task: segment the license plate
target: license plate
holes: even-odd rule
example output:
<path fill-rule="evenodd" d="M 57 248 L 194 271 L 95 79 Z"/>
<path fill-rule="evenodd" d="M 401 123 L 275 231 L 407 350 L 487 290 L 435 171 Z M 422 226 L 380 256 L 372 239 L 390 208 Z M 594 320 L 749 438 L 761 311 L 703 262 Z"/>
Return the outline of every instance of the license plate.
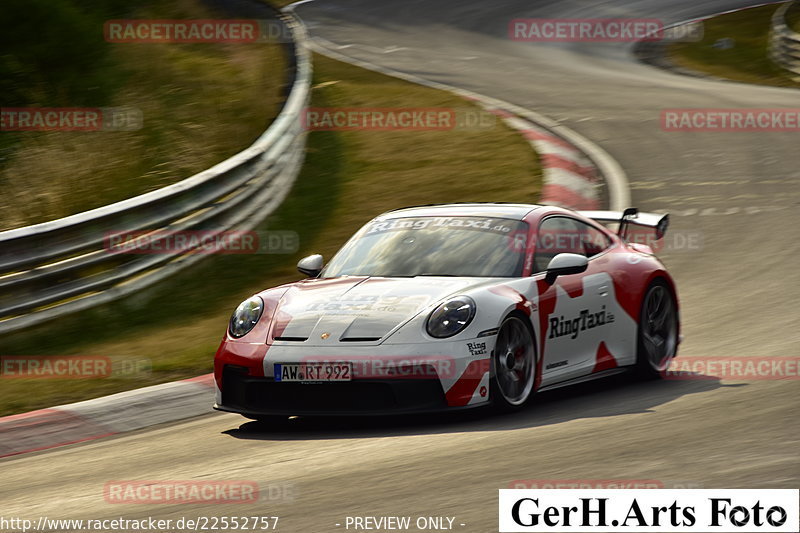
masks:
<path fill-rule="evenodd" d="M 351 363 L 288 363 L 286 364 L 274 364 L 274 378 L 276 382 L 315 382 L 348 381 L 352 381 L 352 367 Z"/>

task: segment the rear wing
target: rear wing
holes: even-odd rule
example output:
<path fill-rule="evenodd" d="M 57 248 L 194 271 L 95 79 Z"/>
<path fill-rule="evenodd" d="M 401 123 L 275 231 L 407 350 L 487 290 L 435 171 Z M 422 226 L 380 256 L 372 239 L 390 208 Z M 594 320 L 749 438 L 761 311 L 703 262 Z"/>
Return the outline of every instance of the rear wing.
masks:
<path fill-rule="evenodd" d="M 623 212 L 615 211 L 578 211 L 578 213 L 586 217 L 602 223 L 611 223 L 618 222 L 619 226 L 617 232 L 621 239 L 626 239 L 628 231 L 628 225 L 632 224 L 643 227 L 654 228 L 656 239 L 661 239 L 665 234 L 669 224 L 669 218 L 668 214 L 661 214 L 645 213 L 639 212 L 637 208 L 627 208 Z"/>

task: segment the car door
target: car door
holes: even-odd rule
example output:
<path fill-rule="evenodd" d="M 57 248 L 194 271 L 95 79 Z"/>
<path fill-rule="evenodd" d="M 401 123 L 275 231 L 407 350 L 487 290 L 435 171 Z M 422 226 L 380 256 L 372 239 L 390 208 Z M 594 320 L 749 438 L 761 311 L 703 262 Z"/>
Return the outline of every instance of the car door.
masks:
<path fill-rule="evenodd" d="M 539 225 L 534 258 L 535 272 L 544 272 L 550 260 L 560 253 L 572 253 L 590 257 L 589 266 L 584 273 L 558 276 L 552 284 L 539 282 L 538 307 L 540 315 L 542 343 L 542 386 L 586 375 L 594 371 L 599 341 L 598 329 L 608 321 L 607 315 L 610 278 L 591 258 L 602 252 L 588 244 L 589 235 L 585 224 L 572 217 L 559 215 L 544 218 Z"/>

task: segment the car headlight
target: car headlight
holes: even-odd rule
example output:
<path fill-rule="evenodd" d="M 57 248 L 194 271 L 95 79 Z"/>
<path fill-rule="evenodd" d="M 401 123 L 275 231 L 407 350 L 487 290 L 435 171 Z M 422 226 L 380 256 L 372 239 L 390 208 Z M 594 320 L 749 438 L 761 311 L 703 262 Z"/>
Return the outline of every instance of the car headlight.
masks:
<path fill-rule="evenodd" d="M 426 327 L 428 332 L 432 337 L 441 338 L 451 337 L 466 328 L 473 318 L 475 314 L 476 306 L 474 301 L 470 298 L 466 296 L 461 296 L 450 300 L 440 305 L 432 312 L 428 318 Z"/>
<path fill-rule="evenodd" d="M 240 304 L 234 312 L 230 320 L 229 327 L 229 331 L 230 335 L 236 338 L 242 337 L 251 331 L 255 326 L 263 313 L 264 303 L 262 299 L 257 296 L 253 296 Z"/>

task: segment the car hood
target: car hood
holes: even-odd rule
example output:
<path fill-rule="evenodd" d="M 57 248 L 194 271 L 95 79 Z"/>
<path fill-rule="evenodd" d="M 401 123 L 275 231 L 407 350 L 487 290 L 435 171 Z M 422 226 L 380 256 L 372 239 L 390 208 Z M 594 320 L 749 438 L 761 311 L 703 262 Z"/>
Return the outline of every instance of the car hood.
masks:
<path fill-rule="evenodd" d="M 393 331 L 432 304 L 447 297 L 490 282 L 487 278 L 465 278 L 427 277 L 389 278 L 351 277 L 303 281 L 292 286 L 283 295 L 277 305 L 270 334 L 271 342 L 292 344 L 302 342 L 307 346 L 329 346 L 333 343 L 376 344 L 380 342 Z"/>

